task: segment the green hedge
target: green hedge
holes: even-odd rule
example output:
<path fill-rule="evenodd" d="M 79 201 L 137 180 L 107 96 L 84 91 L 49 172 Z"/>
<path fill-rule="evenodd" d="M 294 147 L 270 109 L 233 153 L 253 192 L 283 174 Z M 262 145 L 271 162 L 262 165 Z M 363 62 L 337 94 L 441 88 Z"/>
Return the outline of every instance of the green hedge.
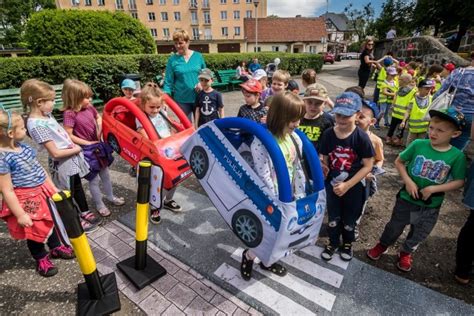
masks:
<path fill-rule="evenodd" d="M 142 83 L 151 80 L 165 68 L 169 55 L 150 55 L 100 55 L 78 56 L 31 57 L 11 58 L 0 59 L 0 89 L 17 88 L 21 86 L 22 82 L 30 78 L 36 78 L 52 84 L 60 84 L 67 78 L 73 78 L 81 80 L 92 86 L 102 99 L 107 100 L 113 97 L 120 95 L 119 84 L 124 73 L 139 73 L 142 77 Z M 320 72 L 322 65 L 321 56 L 316 54 L 288 54 L 260 53 L 256 54 L 250 53 L 227 53 L 225 54 L 204 54 L 207 66 L 214 71 L 222 69 L 234 69 L 240 61 L 244 60 L 248 62 L 254 57 L 258 57 L 262 66 L 272 61 L 278 56 L 281 60 L 280 69 L 286 69 L 293 75 L 299 75 L 305 68 L 313 68 Z"/>

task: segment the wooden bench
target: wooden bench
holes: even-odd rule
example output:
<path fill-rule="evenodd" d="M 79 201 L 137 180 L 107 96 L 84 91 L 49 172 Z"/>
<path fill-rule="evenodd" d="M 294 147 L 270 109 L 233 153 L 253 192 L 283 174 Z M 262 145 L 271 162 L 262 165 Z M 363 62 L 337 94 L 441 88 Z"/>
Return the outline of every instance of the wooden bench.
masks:
<path fill-rule="evenodd" d="M 19 113 L 23 113 L 23 105 L 21 101 L 20 94 L 20 88 L 14 89 L 8 89 L 0 90 L 0 103 L 5 110 L 10 110 L 15 111 Z M 63 102 L 61 96 L 63 85 L 53 85 L 55 92 L 55 103 L 53 111 L 53 115 L 58 121 L 62 121 L 62 113 L 60 110 L 63 106 Z M 91 102 L 95 107 L 102 106 L 104 102 L 96 96 L 95 92 Z"/>
<path fill-rule="evenodd" d="M 229 89 L 233 91 L 236 85 L 241 84 L 243 81 L 235 77 L 236 73 L 236 70 L 232 69 L 228 69 L 226 70 L 219 70 L 217 71 L 217 75 L 219 79 L 219 82 L 228 86 L 228 90 Z"/>

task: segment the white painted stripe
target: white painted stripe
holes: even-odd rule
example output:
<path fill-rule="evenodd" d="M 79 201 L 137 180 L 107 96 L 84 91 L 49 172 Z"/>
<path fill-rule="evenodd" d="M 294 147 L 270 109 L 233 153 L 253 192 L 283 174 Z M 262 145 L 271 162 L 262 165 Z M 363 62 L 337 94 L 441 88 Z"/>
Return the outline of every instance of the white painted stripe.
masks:
<path fill-rule="evenodd" d="M 289 273 L 285 277 L 280 277 L 268 271 L 261 269 L 259 265 L 254 264 L 254 270 L 279 283 L 283 285 L 297 293 L 303 297 L 317 304 L 327 310 L 331 311 L 336 298 L 336 296 L 324 290 L 301 279 Z M 241 260 L 243 249 L 238 247 L 234 252 L 231 257 L 238 262 L 242 261 Z"/>
<path fill-rule="evenodd" d="M 224 263 L 213 273 L 218 277 L 235 287 L 241 291 L 259 301 L 272 309 L 281 315 L 315 315 L 313 312 L 295 302 L 266 285 L 254 279 L 246 281 L 241 278 L 240 271 L 225 263 Z"/>
<path fill-rule="evenodd" d="M 309 246 L 299 250 L 300 251 L 317 258 L 321 258 L 321 254 L 324 250 L 324 248 L 317 246 Z M 349 264 L 349 261 L 345 261 L 341 259 L 338 255 L 336 255 L 329 261 L 326 262 L 328 263 L 337 266 L 345 270 L 346 270 Z"/>

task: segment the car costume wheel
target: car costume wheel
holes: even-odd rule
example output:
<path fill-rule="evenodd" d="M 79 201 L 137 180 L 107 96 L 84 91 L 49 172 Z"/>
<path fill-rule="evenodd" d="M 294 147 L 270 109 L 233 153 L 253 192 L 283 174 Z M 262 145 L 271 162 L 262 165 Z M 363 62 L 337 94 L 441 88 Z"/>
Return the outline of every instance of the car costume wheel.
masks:
<path fill-rule="evenodd" d="M 121 150 L 119 143 L 116 137 L 111 133 L 109 133 L 107 137 L 107 141 L 112 148 L 116 153 L 120 154 Z"/>
<path fill-rule="evenodd" d="M 191 168 L 198 179 L 202 179 L 206 174 L 209 167 L 209 161 L 208 156 L 206 152 L 203 147 L 199 146 L 197 146 L 192 149 L 189 161 L 190 163 Z"/>
<path fill-rule="evenodd" d="M 261 243 L 263 235 L 262 225 L 260 221 L 256 215 L 245 209 L 241 209 L 235 213 L 232 219 L 232 228 L 234 232 L 245 245 L 251 248 L 255 248 Z"/>

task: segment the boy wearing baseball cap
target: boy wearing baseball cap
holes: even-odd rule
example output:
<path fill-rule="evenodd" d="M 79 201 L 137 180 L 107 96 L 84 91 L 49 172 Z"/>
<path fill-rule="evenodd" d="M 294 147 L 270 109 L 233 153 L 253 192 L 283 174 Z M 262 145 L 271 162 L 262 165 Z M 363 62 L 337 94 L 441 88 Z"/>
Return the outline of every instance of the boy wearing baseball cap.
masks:
<path fill-rule="evenodd" d="M 320 152 L 323 162 L 323 166 L 326 176 L 325 182 L 326 186 L 328 218 L 328 225 L 329 243 L 320 256 L 325 260 L 331 260 L 335 252 L 339 248 L 341 259 L 348 261 L 353 258 L 352 244 L 355 238 L 354 232 L 357 220 L 361 214 L 365 199 L 365 187 L 361 182 L 372 169 L 373 165 L 374 150 L 369 137 L 362 129 L 356 126 L 356 121 L 361 112 L 362 102 L 360 96 L 352 92 L 345 92 L 337 97 L 333 111 L 336 123 L 335 127 L 330 128 L 325 131 L 320 142 Z"/>
<path fill-rule="evenodd" d="M 124 95 L 124 97 L 130 100 L 134 100 L 135 98 L 133 94 L 136 89 L 136 85 L 134 81 L 133 80 L 126 78 L 128 79 L 124 79 L 121 83 L 121 90 Z"/>
<path fill-rule="evenodd" d="M 310 140 L 319 152 L 319 140 L 324 132 L 326 130 L 334 126 L 334 118 L 329 114 L 323 111 L 324 107 L 324 103 L 328 98 L 327 89 L 321 84 L 310 84 L 307 88 L 303 97 L 306 111 L 303 118 L 300 121 L 299 128 Z"/>
<path fill-rule="evenodd" d="M 222 99 L 222 94 L 212 88 L 213 74 L 211 70 L 206 68 L 200 70 L 198 77 L 199 82 L 202 88 L 202 89 L 197 95 L 195 105 L 195 120 L 196 128 L 206 123 L 216 119 L 224 117 L 224 107 Z"/>
<path fill-rule="evenodd" d="M 254 121 L 258 123 L 265 123 L 265 121 L 268 109 L 260 102 L 260 96 L 262 91 L 262 87 L 259 81 L 255 79 L 251 79 L 240 85 L 242 93 L 244 98 L 245 104 L 240 107 L 238 113 L 237 117 L 241 117 L 249 119 Z"/>
<path fill-rule="evenodd" d="M 429 122 L 423 119 L 427 113 L 432 102 L 432 97 L 430 93 L 435 85 L 434 81 L 430 79 L 422 79 L 418 85 L 418 91 L 411 100 L 408 106 L 403 119 L 399 126 L 404 129 L 408 122 L 409 133 L 407 138 L 406 145 L 407 147 L 414 139 L 422 139 L 426 138 Z"/>
<path fill-rule="evenodd" d="M 406 226 L 410 224 L 410 231 L 399 252 L 397 266 L 399 270 L 406 272 L 410 271 L 412 267 L 412 254 L 417 248 L 428 236 L 436 224 L 441 206 L 443 201 L 445 192 L 456 190 L 463 187 L 466 167 L 466 160 L 464 154 L 458 149 L 450 144 L 451 139 L 459 136 L 463 127 L 466 123 L 463 114 L 452 108 L 443 111 L 429 110 L 431 118 L 428 135 L 430 139 L 416 139 L 396 158 L 395 165 L 401 176 L 404 186 L 397 195 L 395 204 L 390 221 L 386 225 L 378 243 L 372 249 L 368 250 L 367 255 L 371 260 L 379 260 L 382 254 L 386 252 L 389 246 L 393 245 L 403 232 Z"/>

